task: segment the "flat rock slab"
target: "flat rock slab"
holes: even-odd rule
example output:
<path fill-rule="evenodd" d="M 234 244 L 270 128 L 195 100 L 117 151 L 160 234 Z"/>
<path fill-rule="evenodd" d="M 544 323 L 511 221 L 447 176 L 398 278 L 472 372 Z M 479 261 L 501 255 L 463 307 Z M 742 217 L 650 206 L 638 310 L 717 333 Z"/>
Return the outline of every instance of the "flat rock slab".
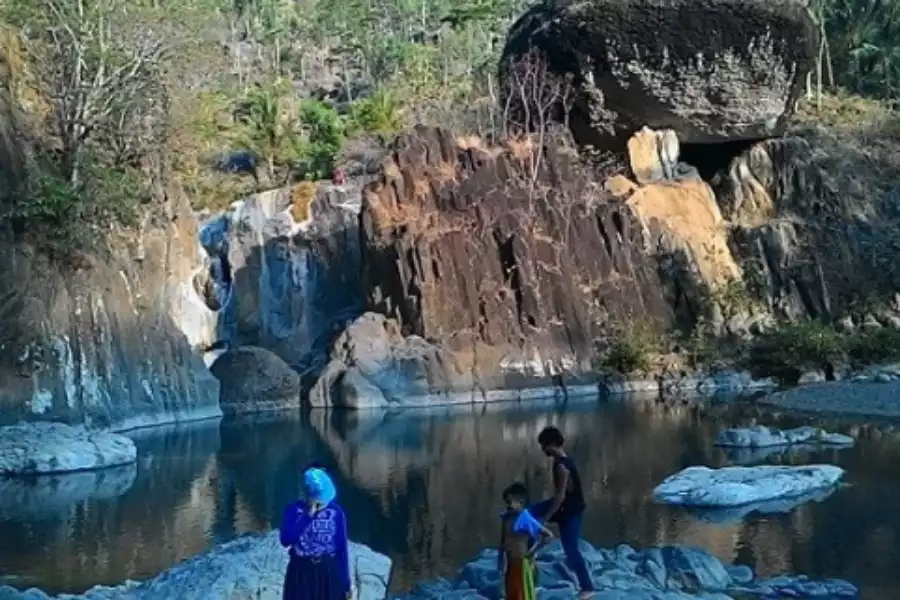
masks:
<path fill-rule="evenodd" d="M 253 600 L 281 600 L 284 574 L 287 567 L 288 557 L 286 550 L 280 546 L 277 530 L 269 533 L 246 535 L 182 562 L 144 582 L 128 581 L 116 587 L 97 586 L 81 595 L 50 596 L 34 588 L 21 592 L 7 586 L 0 586 L 0 600 Z M 351 543 L 350 556 L 354 586 L 354 600 L 383 600 L 386 596 L 391 567 L 390 559 L 362 545 Z"/>
<path fill-rule="evenodd" d="M 134 441 L 123 435 L 51 422 L 37 422 L 0 427 L 0 475 L 29 475 L 74 472 L 129 464 L 136 461 L 137 451 Z"/>
<path fill-rule="evenodd" d="M 817 444 L 822 445 L 845 446 L 853 445 L 856 441 L 851 436 L 835 433 L 830 433 L 814 427 L 801 427 L 787 430 L 783 430 L 762 426 L 756 426 L 745 428 L 733 428 L 722 431 L 718 436 L 715 442 L 715 446 L 734 448 L 764 448 L 805 444 Z"/>
<path fill-rule="evenodd" d="M 831 465 L 784 466 L 766 465 L 751 467 L 735 466 L 716 469 L 701 466 L 689 467 L 668 478 L 655 488 L 654 497 L 657 501 L 677 505 L 697 507 L 731 507 L 780 499 L 802 496 L 811 492 L 837 486 L 845 471 L 839 467 Z"/>
<path fill-rule="evenodd" d="M 778 598 L 858 598 L 858 589 L 852 584 L 842 580 L 813 581 L 803 576 L 781 576 L 770 579 L 758 579 L 749 567 L 725 564 L 700 548 L 674 546 L 654 547 L 641 552 L 623 544 L 613 549 L 596 549 L 582 540 L 581 547 L 596 590 L 593 600 L 729 600 L 739 594 L 743 597 Z M 501 586 L 495 550 L 484 550 L 476 558 L 465 565 L 453 580 L 440 579 L 419 583 L 403 600 L 477 600 L 498 598 Z M 536 561 L 538 600 L 574 600 L 578 594 L 574 576 L 566 565 L 560 545 L 556 542 L 538 554 Z"/>
<path fill-rule="evenodd" d="M 873 383 L 867 382 L 852 382 L 842 381 L 811 384 L 773 394 L 760 399 L 761 403 L 777 406 L 786 409 L 825 414 L 835 414 L 892 418 L 900 418 L 900 382 Z"/>

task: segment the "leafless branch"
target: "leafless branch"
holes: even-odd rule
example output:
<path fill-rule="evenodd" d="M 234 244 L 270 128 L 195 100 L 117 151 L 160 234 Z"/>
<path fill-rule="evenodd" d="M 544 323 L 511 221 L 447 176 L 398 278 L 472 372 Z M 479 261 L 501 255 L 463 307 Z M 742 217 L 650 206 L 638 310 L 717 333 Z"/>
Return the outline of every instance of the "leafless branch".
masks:
<path fill-rule="evenodd" d="M 40 62 L 44 89 L 53 106 L 53 129 L 61 144 L 64 174 L 71 183 L 78 184 L 86 144 L 93 136 L 126 130 L 138 125 L 149 105 L 148 100 L 158 88 L 159 80 L 157 70 L 164 53 L 162 39 L 151 31 L 143 30 L 135 36 L 113 35 L 111 21 L 116 7 L 115 0 L 40 0 L 50 18 L 50 23 L 43 35 L 30 41 L 32 53 Z"/>

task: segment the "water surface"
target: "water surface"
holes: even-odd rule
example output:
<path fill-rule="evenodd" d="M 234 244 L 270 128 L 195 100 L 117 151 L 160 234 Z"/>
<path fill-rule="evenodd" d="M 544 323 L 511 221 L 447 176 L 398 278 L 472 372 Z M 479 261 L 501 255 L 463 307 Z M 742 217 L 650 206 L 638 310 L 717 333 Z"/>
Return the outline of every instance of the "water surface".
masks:
<path fill-rule="evenodd" d="M 144 432 L 136 437 L 141 457 L 135 467 L 48 480 L 0 482 L 0 579 L 22 586 L 36 585 L 55 592 L 78 592 L 95 585 L 149 577 L 182 559 L 245 532 L 264 531 L 277 526 L 283 506 L 296 497 L 302 468 L 315 460 L 335 472 L 354 539 L 394 558 L 393 590 L 405 590 L 418 579 L 451 574 L 482 547 L 496 542 L 501 490 L 516 478 L 525 481 L 537 496 L 549 491 L 548 465 L 533 441 L 541 428 L 553 422 L 570 437 L 570 450 L 580 465 L 589 506 L 584 535 L 595 544 L 608 547 L 623 542 L 639 547 L 673 542 L 700 545 L 723 559 L 749 564 L 763 575 L 797 571 L 815 577 L 842 577 L 861 585 L 866 600 L 900 599 L 900 468 L 900 443 L 893 434 L 864 435 L 857 447 L 767 458 L 768 462 L 831 462 L 847 468 L 849 484 L 824 501 L 809 503 L 786 514 L 748 516 L 736 523 L 704 523 L 680 509 L 653 504 L 649 491 L 667 476 L 688 465 L 728 465 L 725 454 L 711 445 L 727 417 L 704 416 L 685 406 L 661 407 L 652 402 L 587 402 L 574 406 L 530 405 L 424 412 L 393 416 L 314 413 L 306 418 L 260 419 Z M 727 415 L 728 422 L 777 419 L 770 413 Z M 847 432 L 852 426 L 831 421 L 824 425 Z"/>

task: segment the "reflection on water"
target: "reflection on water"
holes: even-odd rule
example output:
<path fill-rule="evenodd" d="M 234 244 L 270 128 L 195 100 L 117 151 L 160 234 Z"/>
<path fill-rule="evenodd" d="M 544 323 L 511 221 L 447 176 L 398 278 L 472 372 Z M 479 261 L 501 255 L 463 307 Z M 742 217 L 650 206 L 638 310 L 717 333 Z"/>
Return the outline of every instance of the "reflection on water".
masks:
<path fill-rule="evenodd" d="M 788 513 L 752 514 L 730 524 L 695 518 L 681 509 L 654 504 L 649 497 L 653 486 L 677 470 L 693 464 L 727 465 L 725 454 L 711 445 L 724 421 L 700 416 L 686 407 L 666 408 L 650 403 L 608 404 L 587 403 L 565 409 L 558 406 L 495 407 L 391 416 L 318 412 L 305 419 L 257 419 L 141 434 L 137 441 L 141 457 L 133 470 L 65 479 L 0 484 L 0 579 L 62 591 L 81 591 L 97 583 L 112 584 L 127 578 L 145 578 L 192 554 L 239 534 L 275 528 L 283 506 L 297 495 L 301 469 L 312 461 L 321 462 L 335 473 L 350 520 L 351 537 L 391 556 L 395 562 L 393 588 L 406 589 L 417 579 L 452 573 L 481 547 L 495 543 L 501 489 L 513 480 L 522 478 L 537 495 L 549 489 L 548 465 L 534 443 L 538 430 L 553 422 L 571 438 L 570 450 L 580 465 L 590 508 L 585 527 L 586 538 L 603 547 L 625 542 L 638 546 L 677 542 L 703 546 L 721 558 L 753 565 L 762 575 L 797 571 L 820 577 L 844 577 L 861 585 L 868 600 L 900 598 L 900 511 L 891 500 L 900 494 L 900 443 L 889 436 L 862 440 L 855 448 L 768 456 L 770 462 L 834 462 L 848 469 L 850 484 L 821 502 L 811 502 Z"/>

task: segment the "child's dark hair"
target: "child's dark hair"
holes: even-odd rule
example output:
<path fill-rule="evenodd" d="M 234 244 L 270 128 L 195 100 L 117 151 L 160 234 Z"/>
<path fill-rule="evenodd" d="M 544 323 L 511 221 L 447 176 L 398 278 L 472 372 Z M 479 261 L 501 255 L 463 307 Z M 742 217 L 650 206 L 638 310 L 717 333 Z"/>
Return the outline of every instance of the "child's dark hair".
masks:
<path fill-rule="evenodd" d="M 529 495 L 527 487 L 522 482 L 515 482 L 506 488 L 503 492 L 503 499 L 507 501 L 512 500 L 517 500 L 524 504 L 528 504 L 529 500 Z"/>
<path fill-rule="evenodd" d="M 538 436 L 538 443 L 543 446 L 550 446 L 559 448 L 563 446 L 564 442 L 564 438 L 560 430 L 553 426 L 548 426 L 542 430 Z"/>

